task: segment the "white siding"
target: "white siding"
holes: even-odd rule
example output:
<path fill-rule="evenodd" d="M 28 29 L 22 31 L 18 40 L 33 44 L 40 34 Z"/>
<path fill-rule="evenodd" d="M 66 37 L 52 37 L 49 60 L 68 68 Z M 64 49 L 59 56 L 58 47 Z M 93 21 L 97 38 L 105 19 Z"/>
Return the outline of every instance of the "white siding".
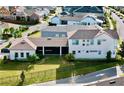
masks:
<path fill-rule="evenodd" d="M 10 60 L 15 60 L 15 53 L 18 53 L 18 58 L 16 59 L 26 59 L 27 58 L 26 53 L 30 53 L 28 54 L 31 55 L 35 54 L 35 50 L 10 50 Z M 21 57 L 21 53 L 24 53 L 24 57 Z"/>
<path fill-rule="evenodd" d="M 88 43 L 87 40 L 85 40 L 85 46 L 82 45 L 83 41 L 82 39 L 79 39 L 79 45 L 72 45 L 72 39 L 69 40 L 69 53 L 73 53 L 71 52 L 74 51 L 76 52 L 75 57 L 78 58 L 85 58 L 89 59 L 100 58 L 106 58 L 106 55 L 108 51 L 111 51 L 112 53 L 112 58 L 115 58 L 116 54 L 116 50 L 117 46 L 116 48 L 117 44 L 117 40 L 112 39 L 112 38 L 107 35 L 104 34 L 98 37 L 94 38 L 94 44 L 92 45 L 91 46 L 90 43 L 91 40 L 90 39 Z M 97 41 L 98 40 L 104 40 L 104 39 L 107 41 L 102 41 L 100 46 L 99 44 L 98 46 Z M 95 51 L 95 50 L 98 52 L 89 52 L 91 51 Z M 99 51 L 101 51 L 101 54 L 99 54 Z M 77 52 L 80 51 L 80 53 Z M 88 53 L 85 52 L 88 51 Z M 87 44 L 88 44 L 89 44 L 88 46 Z M 114 53 L 115 51 L 115 55 Z"/>

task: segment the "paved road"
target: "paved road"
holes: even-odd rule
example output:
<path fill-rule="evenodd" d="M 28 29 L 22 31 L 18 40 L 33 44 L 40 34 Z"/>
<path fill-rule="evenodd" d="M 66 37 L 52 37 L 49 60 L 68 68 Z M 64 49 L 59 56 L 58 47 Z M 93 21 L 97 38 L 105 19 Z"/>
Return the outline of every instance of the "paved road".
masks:
<path fill-rule="evenodd" d="M 121 19 L 114 13 L 112 13 L 112 17 L 117 21 L 117 31 L 120 37 L 124 40 L 124 24 L 122 20 L 122 19 Z M 124 19 L 123 19 L 123 20 L 124 20 Z"/>
<path fill-rule="evenodd" d="M 103 70 L 88 74 L 84 76 L 83 75 L 74 77 L 75 78 L 69 78 L 58 80 L 48 82 L 37 84 L 34 85 L 38 86 L 49 85 L 64 84 L 83 84 L 92 82 L 107 78 L 117 76 L 116 67 L 112 67 L 114 68 L 111 68 Z"/>

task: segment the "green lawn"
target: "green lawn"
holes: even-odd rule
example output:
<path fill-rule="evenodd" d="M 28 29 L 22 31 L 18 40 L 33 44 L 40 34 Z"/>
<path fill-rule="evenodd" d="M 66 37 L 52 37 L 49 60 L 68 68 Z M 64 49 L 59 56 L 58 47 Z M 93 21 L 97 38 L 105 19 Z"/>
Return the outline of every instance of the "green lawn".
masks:
<path fill-rule="evenodd" d="M 73 64 L 66 61 L 61 57 L 57 56 L 52 56 L 48 57 L 42 58 L 44 59 L 40 61 L 35 64 L 32 64 L 28 62 L 10 62 L 6 64 L 1 64 L 0 67 L 0 78 L 6 78 L 6 77 L 18 75 L 18 79 L 22 70 L 25 70 L 26 82 L 25 80 L 24 85 L 35 83 L 43 82 L 52 80 L 59 79 L 72 76 L 72 73 L 75 73 L 75 75 L 83 74 L 87 74 L 88 73 L 93 72 L 104 69 L 110 67 L 115 66 L 117 63 L 122 65 L 124 62 L 116 61 L 108 63 L 104 60 L 86 60 L 80 61 L 82 60 L 78 60 L 74 62 L 73 63 Z M 6 83 L 0 85 L 18 85 L 19 81 L 19 78 L 18 80 L 16 76 L 13 80 L 13 77 L 11 82 L 6 80 Z"/>
<path fill-rule="evenodd" d="M 41 32 L 37 32 L 33 34 L 28 37 L 36 38 L 40 38 L 41 36 Z"/>

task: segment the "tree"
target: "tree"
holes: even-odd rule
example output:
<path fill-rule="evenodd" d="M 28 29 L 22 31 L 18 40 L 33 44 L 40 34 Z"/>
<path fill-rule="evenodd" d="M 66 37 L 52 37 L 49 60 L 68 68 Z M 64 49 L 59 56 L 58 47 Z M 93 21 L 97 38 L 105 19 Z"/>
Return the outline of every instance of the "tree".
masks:
<path fill-rule="evenodd" d="M 23 70 L 22 73 L 20 75 L 21 82 L 24 82 L 25 78 L 25 75 Z"/>
<path fill-rule="evenodd" d="M 111 51 L 108 51 L 107 54 L 106 58 L 108 61 L 111 60 Z"/>
<path fill-rule="evenodd" d="M 10 34 L 12 35 L 13 34 L 15 29 L 13 27 L 10 27 L 9 31 L 10 29 Z"/>
<path fill-rule="evenodd" d="M 120 51 L 119 49 L 118 53 L 121 57 L 122 59 L 124 56 L 124 42 L 122 42 L 122 44 L 120 46 Z"/>
<path fill-rule="evenodd" d="M 71 53 L 65 55 L 65 59 L 70 62 L 70 61 L 74 61 L 75 59 L 74 55 Z"/>
<path fill-rule="evenodd" d="M 8 34 L 9 33 L 9 29 L 7 28 L 6 27 L 3 31 L 3 34 Z"/>

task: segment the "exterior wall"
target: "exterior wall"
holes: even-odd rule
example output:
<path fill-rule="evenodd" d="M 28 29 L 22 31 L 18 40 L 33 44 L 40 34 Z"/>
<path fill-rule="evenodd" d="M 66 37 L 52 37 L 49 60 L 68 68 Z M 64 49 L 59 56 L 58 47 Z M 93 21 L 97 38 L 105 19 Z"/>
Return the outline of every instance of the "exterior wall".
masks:
<path fill-rule="evenodd" d="M 80 39 L 79 41 L 79 45 L 72 45 L 72 39 L 69 40 L 69 53 L 73 53 L 71 52 L 74 51 L 77 53 L 73 55 L 75 55 L 75 58 L 80 58 L 93 59 L 97 59 L 97 58 L 99 59 L 106 58 L 107 52 L 110 51 L 112 52 L 112 58 L 115 58 L 116 54 L 117 42 L 118 41 L 113 39 L 107 35 L 101 35 L 101 36 L 94 38 L 94 44 L 92 45 L 90 44 L 91 40 L 90 39 L 88 43 L 86 39 L 85 42 L 85 46 L 81 45 L 83 44 L 83 40 Z M 99 44 L 98 46 L 97 41 L 98 40 L 104 40 L 104 39 L 107 41 L 102 41 L 100 46 Z M 79 50 L 80 52 L 80 53 L 78 52 Z M 101 54 L 98 53 L 102 52 L 101 53 Z M 88 50 L 88 54 L 87 52 Z"/>
<path fill-rule="evenodd" d="M 67 32 L 53 32 L 49 31 L 51 32 L 46 31 L 42 31 L 42 37 L 67 37 Z"/>
<path fill-rule="evenodd" d="M 18 59 L 26 59 L 27 58 L 26 54 L 28 51 L 29 55 L 31 55 L 35 54 L 35 50 L 10 50 L 10 57 L 9 55 L 10 60 L 15 60 L 15 54 L 16 53 L 18 53 L 18 58 L 16 58 L 16 59 L 20 60 Z M 24 53 L 24 57 L 21 57 L 21 53 Z"/>
<path fill-rule="evenodd" d="M 68 21 L 68 25 L 95 25 L 100 23 L 98 22 L 94 19 L 95 18 L 90 17 L 87 17 L 79 21 Z"/>

